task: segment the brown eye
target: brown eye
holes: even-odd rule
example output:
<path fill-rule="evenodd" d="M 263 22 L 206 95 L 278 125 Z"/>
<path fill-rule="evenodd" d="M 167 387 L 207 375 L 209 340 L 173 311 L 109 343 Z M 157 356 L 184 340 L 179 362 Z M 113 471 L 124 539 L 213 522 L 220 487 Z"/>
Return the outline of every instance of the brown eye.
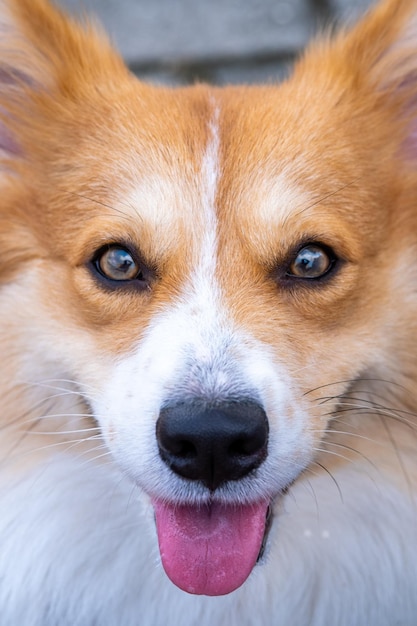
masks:
<path fill-rule="evenodd" d="M 141 280 L 141 269 L 139 265 L 134 259 L 131 253 L 124 247 L 114 245 L 106 248 L 96 257 L 95 265 L 100 274 L 106 278 L 115 281 L 131 281 L 137 279 Z"/>
<path fill-rule="evenodd" d="M 326 274 L 331 268 L 335 261 L 334 255 L 329 251 L 318 245 L 311 244 L 304 247 L 300 250 L 295 258 L 292 262 L 286 276 L 307 279 L 315 279 L 320 278 Z"/>

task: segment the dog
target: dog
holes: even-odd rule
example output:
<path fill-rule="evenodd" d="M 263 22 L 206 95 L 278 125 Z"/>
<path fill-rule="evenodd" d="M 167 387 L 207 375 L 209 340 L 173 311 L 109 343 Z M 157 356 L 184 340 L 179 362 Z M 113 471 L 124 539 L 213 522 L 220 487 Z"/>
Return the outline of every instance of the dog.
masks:
<path fill-rule="evenodd" d="M 43 0 L 0 0 L 0 295 L 1 395 L 0 626 L 206 626 L 214 624 L 272 626 L 415 626 L 417 619 L 417 37 L 417 3 L 413 0 L 383 0 L 351 29 L 317 39 L 297 63 L 292 77 L 279 85 L 214 87 L 202 84 L 174 89 L 144 84 L 132 76 L 97 25 L 77 22 Z"/>

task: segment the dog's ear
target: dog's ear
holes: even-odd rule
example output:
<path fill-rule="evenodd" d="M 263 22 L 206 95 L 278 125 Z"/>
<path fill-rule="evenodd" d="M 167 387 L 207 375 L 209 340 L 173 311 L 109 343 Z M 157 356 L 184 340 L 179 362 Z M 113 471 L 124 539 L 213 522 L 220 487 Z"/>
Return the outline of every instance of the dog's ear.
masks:
<path fill-rule="evenodd" d="M 295 73 L 316 100 L 320 98 L 332 103 L 332 116 L 337 116 L 340 111 L 345 111 L 352 126 L 359 121 L 358 127 L 363 128 L 369 140 L 384 135 L 384 141 L 398 145 L 394 148 L 407 159 L 417 159 L 417 0 L 386 0 L 378 3 L 351 29 L 342 29 L 336 36 L 320 38 L 310 46 L 295 68 Z M 366 130 L 364 120 L 369 124 Z"/>
<path fill-rule="evenodd" d="M 20 264 L 41 256 L 40 239 L 47 236 L 42 219 L 44 212 L 38 198 L 44 198 L 46 191 L 55 188 L 48 177 L 51 167 L 60 167 L 66 177 L 70 175 L 65 152 L 74 153 L 85 128 L 89 129 L 94 118 L 96 102 L 105 101 L 109 90 L 119 90 L 119 80 L 129 72 L 99 29 L 87 21 L 82 25 L 77 24 L 44 0 L 0 0 L 0 176 L 1 198 L 0 207 L 0 283 L 11 279 Z M 105 95 L 101 96 L 101 84 L 106 83 Z M 83 121 L 83 112 L 89 107 L 89 113 Z"/>
<path fill-rule="evenodd" d="M 404 131 L 399 154 L 407 159 L 417 160 L 417 2 L 413 0 L 390 0 L 381 4 L 369 21 L 365 20 L 358 28 L 352 41 L 353 51 L 360 57 L 358 62 L 359 68 L 365 68 L 364 75 L 375 95 L 379 106 L 390 112 L 390 118 L 395 126 L 398 122 Z"/>
<path fill-rule="evenodd" d="M 0 0 L 0 171 L 9 169 L 16 157 L 26 156 L 28 146 L 40 143 L 36 133 L 41 129 L 44 134 L 48 132 L 48 127 L 60 118 L 60 112 L 71 110 L 71 102 L 82 100 L 84 90 L 92 89 L 105 74 L 114 81 L 114 77 L 127 71 L 121 59 L 113 50 L 99 28 L 87 21 L 81 26 L 70 19 L 46 0 Z"/>

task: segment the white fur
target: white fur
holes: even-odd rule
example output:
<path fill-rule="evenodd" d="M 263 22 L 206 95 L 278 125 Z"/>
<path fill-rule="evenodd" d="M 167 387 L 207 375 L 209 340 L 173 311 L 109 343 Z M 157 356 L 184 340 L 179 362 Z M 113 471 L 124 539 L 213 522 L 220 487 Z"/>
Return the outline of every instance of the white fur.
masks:
<path fill-rule="evenodd" d="M 415 566 L 403 537 L 415 536 L 415 517 L 408 499 L 370 473 L 365 464 L 360 463 L 342 475 L 335 474 L 343 495 L 343 501 L 329 477 L 317 475 L 301 481 L 280 505 L 281 511 L 270 540 L 271 544 L 266 562 L 256 567 L 247 583 L 233 594 L 217 598 L 191 596 L 180 591 L 169 582 L 160 566 L 151 514 L 138 500 L 138 494 L 112 465 L 81 464 L 79 459 L 63 453 L 16 483 L 0 490 L 2 511 L 0 533 L 4 541 L 0 559 L 0 571 L 5 574 L 0 586 L 1 626 L 113 626 L 117 624 L 124 626 L 211 626 L 215 624 L 275 626 L 375 626 L 414 626 L 417 603 L 413 593 Z M 403 536 L 396 531 L 400 519 Z M 375 572 L 375 578 L 369 579 L 369 572 Z"/>

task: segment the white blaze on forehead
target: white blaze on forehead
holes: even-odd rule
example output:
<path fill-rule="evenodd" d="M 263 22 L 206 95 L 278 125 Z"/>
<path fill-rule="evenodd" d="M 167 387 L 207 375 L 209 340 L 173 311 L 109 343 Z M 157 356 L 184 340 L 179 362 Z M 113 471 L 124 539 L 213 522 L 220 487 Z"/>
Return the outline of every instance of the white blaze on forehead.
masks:
<path fill-rule="evenodd" d="M 203 228 L 200 252 L 197 264 L 192 274 L 191 279 L 184 292 L 184 303 L 187 307 L 190 297 L 193 301 L 194 316 L 203 311 L 208 312 L 212 315 L 219 315 L 220 297 L 219 286 L 216 279 L 217 269 L 217 215 L 215 206 L 219 173 L 219 152 L 220 142 L 218 122 L 219 112 L 216 107 L 209 128 L 209 139 L 206 151 L 204 155 L 201 170 L 201 202 L 199 209 L 202 218 Z"/>
<path fill-rule="evenodd" d="M 196 294 L 204 286 L 211 293 L 218 288 L 215 281 L 217 258 L 217 217 L 215 205 L 219 174 L 219 152 L 220 142 L 218 122 L 219 118 L 219 109 L 215 107 L 209 126 L 209 141 L 203 158 L 201 172 L 201 203 L 198 210 L 201 214 L 203 229 L 199 259 L 191 280 L 192 288 Z"/>
<path fill-rule="evenodd" d="M 219 174 L 219 151 L 220 147 L 219 124 L 219 109 L 215 107 L 213 118 L 210 123 L 209 128 L 210 134 L 207 148 L 203 158 L 202 169 L 202 179 L 203 191 L 205 188 L 205 195 L 203 198 L 203 204 L 202 208 L 205 214 L 207 226 L 209 227 L 211 232 L 216 230 L 217 216 L 216 218 L 215 204 Z"/>

